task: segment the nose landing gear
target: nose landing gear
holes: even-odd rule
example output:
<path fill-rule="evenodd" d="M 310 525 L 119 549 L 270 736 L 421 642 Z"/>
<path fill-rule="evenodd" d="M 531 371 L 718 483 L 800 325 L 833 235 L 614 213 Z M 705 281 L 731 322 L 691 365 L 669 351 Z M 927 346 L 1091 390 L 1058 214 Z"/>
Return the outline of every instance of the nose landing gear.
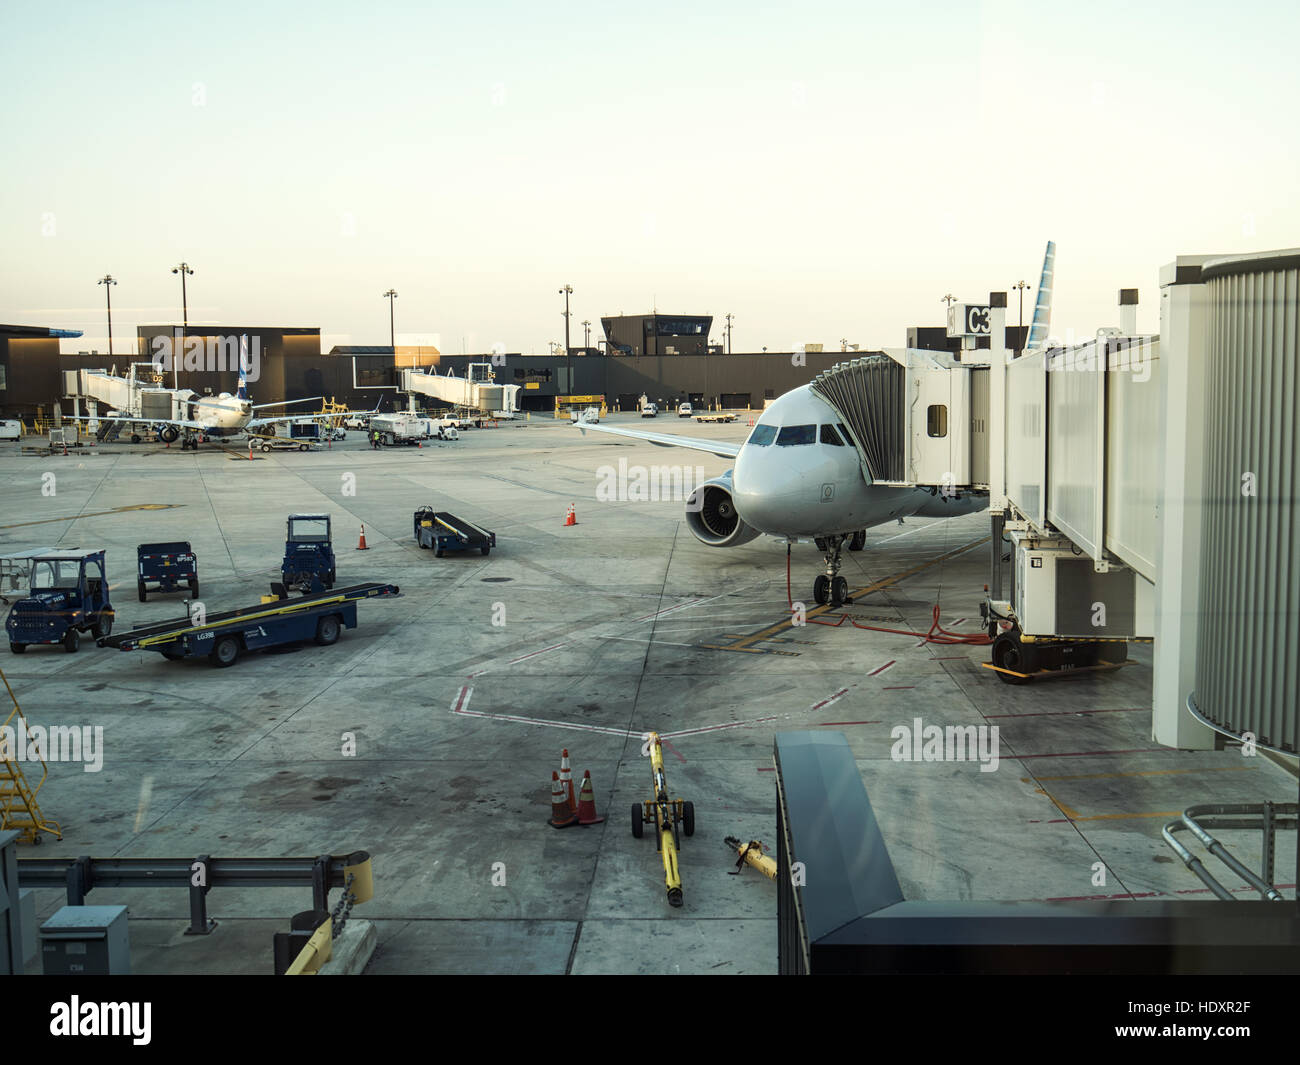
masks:
<path fill-rule="evenodd" d="M 816 544 L 824 553 L 826 573 L 817 577 L 814 582 L 813 595 L 814 601 L 819 605 L 830 605 L 834 607 L 850 604 L 852 600 L 848 597 L 848 584 L 846 579 L 839 575 L 844 544 L 848 537 L 842 534 L 834 536 L 816 539 Z"/>

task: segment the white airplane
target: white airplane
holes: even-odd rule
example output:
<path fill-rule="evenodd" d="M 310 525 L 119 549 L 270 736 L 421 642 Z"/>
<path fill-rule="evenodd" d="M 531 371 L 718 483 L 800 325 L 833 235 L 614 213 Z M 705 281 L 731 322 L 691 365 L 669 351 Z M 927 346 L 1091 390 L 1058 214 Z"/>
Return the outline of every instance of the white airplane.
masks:
<path fill-rule="evenodd" d="M 662 446 L 677 446 L 735 459 L 734 468 L 696 488 L 686 503 L 686 520 L 691 533 L 707 546 L 728 547 L 743 544 L 765 534 L 793 542 L 811 537 L 825 554 L 825 572 L 814 581 L 813 598 L 819 604 L 841 605 L 849 601 L 847 581 L 840 573 L 842 549 L 862 550 L 867 528 L 909 516 L 948 517 L 972 513 L 988 506 L 988 492 L 951 491 L 873 483 L 860 457 L 860 450 L 838 410 L 816 393 L 811 382 L 785 393 L 764 410 L 746 441 L 739 444 L 642 431 L 578 421 L 577 428 L 649 441 Z M 1054 246 L 1049 243 L 1030 337 L 1041 345 L 1047 331 Z M 880 355 L 862 361 L 888 359 Z"/>

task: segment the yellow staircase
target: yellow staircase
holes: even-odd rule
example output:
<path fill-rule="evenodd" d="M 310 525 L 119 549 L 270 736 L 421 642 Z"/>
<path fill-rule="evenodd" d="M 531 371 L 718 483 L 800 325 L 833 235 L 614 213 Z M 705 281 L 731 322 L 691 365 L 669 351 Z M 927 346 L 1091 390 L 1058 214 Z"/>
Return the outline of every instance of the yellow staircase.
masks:
<path fill-rule="evenodd" d="M 0 727 L 0 830 L 10 829 L 20 831 L 21 837 L 39 845 L 43 837 L 39 834 L 46 831 L 61 841 L 62 835 L 58 823 L 44 820 L 35 797 L 48 776 L 48 767 L 43 757 L 39 758 L 42 769 L 41 779 L 34 788 L 29 785 L 18 761 L 13 756 L 18 752 L 10 749 L 4 738 L 12 734 L 14 746 L 27 744 L 28 725 L 4 673 L 0 669 L 0 677 L 13 704 L 13 708 Z M 2 731 L 7 726 L 11 732 Z"/>

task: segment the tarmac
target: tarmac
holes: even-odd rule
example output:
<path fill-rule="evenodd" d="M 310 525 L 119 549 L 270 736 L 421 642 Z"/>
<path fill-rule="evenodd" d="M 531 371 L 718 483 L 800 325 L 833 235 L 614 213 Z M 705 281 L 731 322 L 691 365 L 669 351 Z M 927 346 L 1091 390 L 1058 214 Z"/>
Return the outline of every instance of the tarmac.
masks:
<path fill-rule="evenodd" d="M 1125 668 L 1009 687 L 986 669 L 987 647 L 926 643 L 913 635 L 790 623 L 784 543 L 765 537 L 732 549 L 706 548 L 687 531 L 681 498 L 607 498 L 612 469 L 677 465 L 715 477 L 728 460 L 589 433 L 539 416 L 416 448 L 372 450 L 358 433 L 322 452 L 247 455 L 240 447 L 111 444 L 45 457 L 0 444 L 0 555 L 32 547 L 105 549 L 118 630 L 184 615 L 185 593 L 135 595 L 135 547 L 141 542 L 188 539 L 197 555 L 202 599 L 209 613 L 254 604 L 278 577 L 288 513 L 331 513 L 339 585 L 381 580 L 401 586 L 400 598 L 362 602 L 357 625 L 332 646 L 244 656 L 230 669 L 143 652 L 37 647 L 0 658 L 29 724 L 103 727 L 103 769 L 55 762 L 38 799 L 64 838 L 20 847 L 20 857 L 308 856 L 366 850 L 373 857 L 375 897 L 352 912 L 374 924 L 378 943 L 366 973 L 774 973 L 777 963 L 776 886 L 748 867 L 738 876 L 724 836 L 775 844 L 774 734 L 783 730 L 838 729 L 850 743 L 908 899 L 1211 898 L 1160 839 L 1161 826 L 1198 802 L 1295 801 L 1295 781 L 1273 762 L 1240 751 L 1175 752 L 1150 740 L 1151 645 L 1133 645 Z M 876 527 L 844 564 L 856 602 L 842 611 L 862 624 L 925 633 L 936 601 L 946 629 L 975 634 L 989 561 L 988 514 Z M 270 973 L 272 936 L 312 902 L 308 888 L 213 889 L 207 899 L 215 933 L 189 937 L 186 891 L 98 887 L 86 902 L 129 906 L 133 971 L 145 973 Z M 670 908 L 652 833 L 633 839 L 629 811 L 652 792 L 641 736 L 650 729 L 664 736 L 669 789 L 695 804 L 697 831 L 680 848 L 685 906 Z M 896 728 L 930 724 L 998 727 L 999 762 L 894 760 Z M 420 551 L 412 536 L 412 512 L 428 504 L 496 532 L 492 554 Z M 551 829 L 550 784 L 567 747 L 577 781 L 590 769 L 602 824 Z M 614 415 L 615 423 L 740 442 L 749 428 Z M 809 600 L 821 553 L 805 543 L 792 548 L 792 598 Z M 1278 839 L 1278 881 L 1293 894 L 1294 833 Z M 1260 862 L 1255 835 L 1222 835 L 1246 865 Z M 62 891 L 39 890 L 38 923 L 65 903 Z"/>

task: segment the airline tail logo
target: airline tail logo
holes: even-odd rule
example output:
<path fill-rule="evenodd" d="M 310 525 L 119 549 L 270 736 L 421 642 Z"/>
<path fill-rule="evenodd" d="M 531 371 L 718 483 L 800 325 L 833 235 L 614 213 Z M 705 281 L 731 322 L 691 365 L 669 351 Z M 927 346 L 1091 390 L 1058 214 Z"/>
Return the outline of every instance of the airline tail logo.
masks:
<path fill-rule="evenodd" d="M 248 400 L 247 385 L 247 372 L 249 364 L 249 356 L 248 339 L 246 335 L 240 337 L 240 364 L 239 381 L 237 393 L 237 398 L 241 400 Z"/>
<path fill-rule="evenodd" d="M 1026 343 L 1026 348 L 1042 347 L 1046 340 L 1050 326 L 1055 249 L 1054 241 L 1048 241 L 1045 254 L 1033 319 Z"/>

